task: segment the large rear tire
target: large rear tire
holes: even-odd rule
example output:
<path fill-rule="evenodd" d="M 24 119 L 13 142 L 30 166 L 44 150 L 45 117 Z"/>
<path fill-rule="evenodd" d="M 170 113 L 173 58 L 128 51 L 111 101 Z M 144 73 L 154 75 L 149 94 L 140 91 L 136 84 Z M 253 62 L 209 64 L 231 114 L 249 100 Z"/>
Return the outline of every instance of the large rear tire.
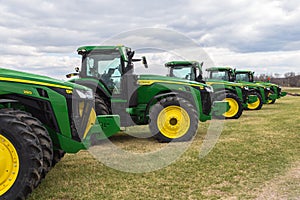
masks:
<path fill-rule="evenodd" d="M 95 111 L 97 115 L 109 115 L 110 111 L 109 113 L 109 109 L 104 100 L 97 94 L 95 94 Z"/>
<path fill-rule="evenodd" d="M 228 111 L 223 114 L 223 115 L 225 118 L 226 119 L 236 119 L 240 118 L 243 112 L 243 107 L 242 103 L 240 99 L 236 94 L 232 93 L 226 93 L 226 94 L 218 96 L 217 99 L 219 101 L 227 101 L 229 103 L 230 107 Z"/>
<path fill-rule="evenodd" d="M 258 92 L 254 91 L 250 93 L 250 95 L 254 95 L 258 97 L 256 98 L 258 98 L 256 102 L 250 104 L 249 102 L 247 106 L 248 110 L 261 110 L 263 105 L 263 101 L 262 97 Z"/>
<path fill-rule="evenodd" d="M 192 104 L 186 100 L 182 98 L 172 96 L 163 99 L 158 102 L 151 108 L 150 113 L 150 121 L 149 126 L 151 131 L 154 136 L 159 142 L 184 141 L 188 141 L 192 139 L 196 133 L 198 126 L 198 115 L 196 110 Z"/>
<path fill-rule="evenodd" d="M 53 153 L 53 146 L 51 138 L 47 130 L 40 121 L 36 118 L 32 117 L 33 116 L 29 113 L 23 111 L 17 110 L 8 109 L 3 111 L 7 113 L 7 114 L 11 114 L 15 116 L 21 121 L 28 125 L 32 130 L 39 140 L 41 147 L 42 147 L 43 159 L 42 171 L 40 172 L 41 178 L 40 180 L 44 179 L 46 175 L 50 170 L 52 165 Z M 36 187 L 38 184 L 37 182 Z"/>
<path fill-rule="evenodd" d="M 0 113 L 0 160 L 0 193 L 1 199 L 13 200 L 16 199 L 25 199 L 33 190 L 35 185 L 40 179 L 39 171 L 41 171 L 43 158 L 42 155 L 42 151 L 39 140 L 28 125 L 20 121 L 15 115 Z"/>
<path fill-rule="evenodd" d="M 53 151 L 53 155 L 52 166 L 53 167 L 64 157 L 65 153 L 66 152 L 60 149 L 57 149 Z"/>

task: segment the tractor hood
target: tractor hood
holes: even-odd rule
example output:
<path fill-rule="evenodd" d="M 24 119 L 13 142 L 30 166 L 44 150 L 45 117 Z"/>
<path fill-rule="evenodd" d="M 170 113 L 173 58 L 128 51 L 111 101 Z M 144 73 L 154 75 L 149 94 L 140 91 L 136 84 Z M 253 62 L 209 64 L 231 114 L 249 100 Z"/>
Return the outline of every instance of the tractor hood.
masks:
<path fill-rule="evenodd" d="M 144 85 L 150 85 L 154 83 L 159 83 L 176 84 L 180 84 L 203 87 L 209 86 L 208 85 L 194 81 L 172 77 L 167 76 L 153 75 L 139 75 L 139 76 L 138 80 L 141 85 L 141 83 Z"/>
<path fill-rule="evenodd" d="M 210 85 L 217 84 L 229 85 L 232 86 L 241 87 L 245 86 L 244 84 L 232 82 L 221 80 L 213 79 L 209 79 L 205 81 L 208 82 L 206 83 Z"/>
<path fill-rule="evenodd" d="M 63 81 L 55 79 L 50 77 L 33 74 L 24 72 L 17 71 L 8 69 L 0 68 L 0 81 L 13 82 L 28 84 L 45 86 L 48 87 L 60 88 L 67 89 L 71 89 L 75 88 L 80 89 L 87 90 L 87 88 L 73 83 Z"/>
<path fill-rule="evenodd" d="M 279 87 L 277 84 L 266 82 L 256 82 L 256 84 L 265 85 L 263 86 L 270 87 L 272 86 Z"/>
<path fill-rule="evenodd" d="M 238 83 L 240 83 L 246 86 L 251 87 L 261 87 L 266 88 L 266 86 L 262 84 L 258 83 L 254 83 L 250 82 L 241 81 Z"/>

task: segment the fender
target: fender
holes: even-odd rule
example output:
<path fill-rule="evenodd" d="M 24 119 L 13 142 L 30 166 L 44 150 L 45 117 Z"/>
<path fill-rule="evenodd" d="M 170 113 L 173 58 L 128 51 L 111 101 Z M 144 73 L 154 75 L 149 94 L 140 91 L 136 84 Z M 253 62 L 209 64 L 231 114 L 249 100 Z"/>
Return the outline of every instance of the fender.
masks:
<path fill-rule="evenodd" d="M 167 92 L 169 93 L 165 93 L 157 95 L 152 98 L 147 105 L 144 115 L 144 119 L 146 119 L 146 117 L 150 110 L 150 108 L 154 101 L 159 99 L 160 98 L 170 96 L 175 96 L 179 94 L 176 92 Z"/>
<path fill-rule="evenodd" d="M 151 99 L 147 105 L 144 115 L 144 119 L 146 119 L 146 117 L 150 110 L 151 105 L 153 105 L 154 101 L 156 101 L 161 98 L 171 96 L 176 96 L 186 99 L 195 106 L 195 101 L 194 103 L 193 97 L 188 97 L 185 95 L 181 95 L 180 92 L 169 92 L 165 93 L 162 93 L 155 96 Z"/>
<path fill-rule="evenodd" d="M 216 97 L 220 95 L 222 95 L 228 93 L 232 93 L 236 94 L 236 92 L 228 89 L 223 89 L 225 90 L 220 90 L 213 93 L 214 101 Z"/>

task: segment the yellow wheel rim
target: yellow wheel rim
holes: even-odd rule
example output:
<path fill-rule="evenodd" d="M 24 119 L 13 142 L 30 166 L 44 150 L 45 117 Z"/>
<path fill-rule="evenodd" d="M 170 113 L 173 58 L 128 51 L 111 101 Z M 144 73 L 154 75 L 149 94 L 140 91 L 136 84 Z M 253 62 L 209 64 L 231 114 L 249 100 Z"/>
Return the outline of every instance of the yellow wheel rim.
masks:
<path fill-rule="evenodd" d="M 223 116 L 229 118 L 233 117 L 237 114 L 239 110 L 239 106 L 238 102 L 234 99 L 232 98 L 225 98 L 224 101 L 227 101 L 229 104 L 230 108 L 227 112 L 223 114 Z"/>
<path fill-rule="evenodd" d="M 157 125 L 159 130 L 165 137 L 173 139 L 182 137 L 182 136 L 186 134 L 189 129 L 190 125 L 190 118 L 186 110 L 178 106 L 169 106 L 165 108 L 159 113 L 157 120 Z"/>
<path fill-rule="evenodd" d="M 15 182 L 17 178 L 19 170 L 19 158 L 16 150 L 13 145 L 7 138 L 2 135 L 0 135 L 0 196 L 7 192 L 13 185 Z"/>
<path fill-rule="evenodd" d="M 272 100 L 268 100 L 268 104 L 271 104 L 272 102 Z M 271 94 L 271 91 L 268 95 L 269 98 L 272 93 Z"/>
<path fill-rule="evenodd" d="M 256 102 L 252 103 L 248 103 L 248 109 L 253 110 L 257 109 L 259 107 L 260 103 L 260 99 L 258 98 Z"/>

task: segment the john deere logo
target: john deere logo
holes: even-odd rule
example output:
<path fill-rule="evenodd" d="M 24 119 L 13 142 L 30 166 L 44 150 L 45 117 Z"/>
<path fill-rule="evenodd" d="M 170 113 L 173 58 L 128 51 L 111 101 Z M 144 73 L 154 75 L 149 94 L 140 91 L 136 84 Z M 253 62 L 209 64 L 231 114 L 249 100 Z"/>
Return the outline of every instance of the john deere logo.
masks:
<path fill-rule="evenodd" d="M 32 91 L 28 90 L 24 90 L 23 93 L 27 95 L 32 95 L 34 93 Z"/>

